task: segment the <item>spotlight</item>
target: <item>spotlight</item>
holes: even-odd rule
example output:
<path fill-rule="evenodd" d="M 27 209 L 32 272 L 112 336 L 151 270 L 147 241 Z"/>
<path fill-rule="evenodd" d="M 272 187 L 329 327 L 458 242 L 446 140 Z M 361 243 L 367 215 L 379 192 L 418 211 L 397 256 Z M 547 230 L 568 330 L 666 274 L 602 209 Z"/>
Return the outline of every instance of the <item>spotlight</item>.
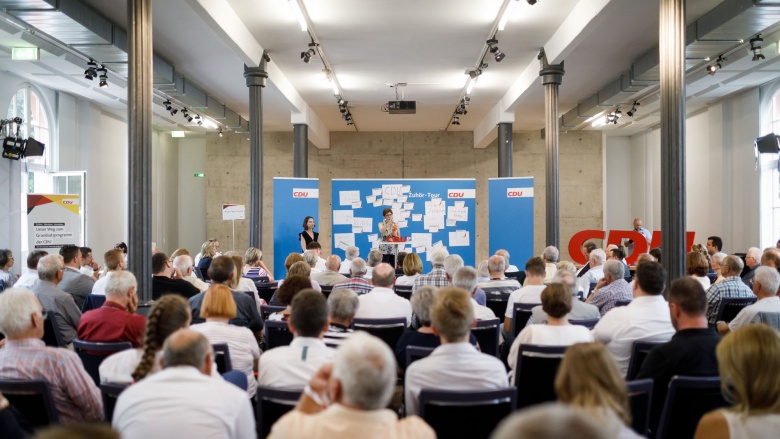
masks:
<path fill-rule="evenodd" d="M 173 117 L 178 111 L 178 110 L 174 108 L 172 108 L 170 109 L 170 113 Z"/>
<path fill-rule="evenodd" d="M 102 68 L 97 69 L 97 72 L 100 73 L 100 78 L 99 87 L 102 88 L 106 88 L 108 87 L 107 78 L 107 69 L 103 66 L 100 67 Z"/>
<path fill-rule="evenodd" d="M 452 123 L 450 124 L 455 125 L 460 125 L 459 118 L 458 116 L 453 116 Z"/>
<path fill-rule="evenodd" d="M 472 70 L 468 72 L 469 76 L 473 79 L 481 75 L 482 74 L 482 70 L 480 69 L 476 69 L 478 70 Z"/>
<path fill-rule="evenodd" d="M 718 57 L 715 63 L 708 66 L 707 67 L 707 71 L 709 75 L 714 75 L 716 74 L 718 70 L 722 69 L 722 63 L 726 61 L 726 58 L 721 57 L 723 56 L 718 56 Z"/>
<path fill-rule="evenodd" d="M 496 62 L 500 62 L 506 57 L 505 53 L 501 52 L 498 46 L 498 39 L 493 38 L 486 41 L 490 49 L 489 48 L 490 53 L 494 54 L 494 58 Z"/>
<path fill-rule="evenodd" d="M 194 117 L 197 122 L 198 125 L 201 126 L 203 125 L 203 122 L 200 116 L 198 115 L 197 115 Z"/>
<path fill-rule="evenodd" d="M 84 71 L 85 79 L 93 80 L 97 75 L 97 65 L 91 58 L 88 65 L 88 68 Z"/>
<path fill-rule="evenodd" d="M 637 110 L 637 108 L 635 108 L 641 104 L 637 101 L 634 101 L 632 106 L 630 110 L 626 113 L 629 117 L 633 117 Z"/>
<path fill-rule="evenodd" d="M 308 64 L 311 60 L 316 54 L 317 53 L 315 49 L 316 46 L 317 48 L 317 43 L 316 43 L 312 41 L 312 42 L 308 44 L 309 49 L 305 52 L 301 52 L 301 58 L 303 62 Z"/>
<path fill-rule="evenodd" d="M 186 107 L 181 110 L 182 112 L 183 117 L 187 118 L 188 116 L 188 111 Z"/>
<path fill-rule="evenodd" d="M 223 132 L 221 128 L 218 133 L 219 137 L 222 138 L 223 136 Z"/>
<path fill-rule="evenodd" d="M 762 53 L 762 49 L 761 44 L 762 46 L 763 39 L 760 34 L 755 37 L 749 40 L 750 44 L 750 49 L 753 53 L 752 61 L 758 61 L 766 58 Z"/>
<path fill-rule="evenodd" d="M 527 0 L 527 3 L 530 5 L 535 5 L 537 2 L 537 0 Z"/>
<path fill-rule="evenodd" d="M 169 99 L 163 102 L 163 104 L 168 112 L 169 111 L 172 116 L 176 114 L 178 111 L 177 109 L 172 107 L 172 104 Z"/>
<path fill-rule="evenodd" d="M 613 112 L 609 113 L 605 116 L 605 123 L 607 124 L 611 123 L 616 124 L 618 123 L 618 120 L 621 114 L 621 110 L 617 109 Z"/>

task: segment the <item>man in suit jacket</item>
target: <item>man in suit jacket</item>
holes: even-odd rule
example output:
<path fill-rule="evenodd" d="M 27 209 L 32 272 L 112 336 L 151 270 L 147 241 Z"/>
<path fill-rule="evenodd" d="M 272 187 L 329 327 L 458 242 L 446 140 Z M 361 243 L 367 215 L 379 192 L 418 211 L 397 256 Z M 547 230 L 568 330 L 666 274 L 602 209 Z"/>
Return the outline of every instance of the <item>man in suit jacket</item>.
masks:
<path fill-rule="evenodd" d="M 80 272 L 82 259 L 79 247 L 72 245 L 65 245 L 60 250 L 60 254 L 63 258 L 64 266 L 64 273 L 61 281 L 58 285 L 59 289 L 72 295 L 78 307 L 80 310 L 86 298 L 92 291 L 94 284 L 94 279 Z"/>
<path fill-rule="evenodd" d="M 745 258 L 746 265 L 749 267 L 749 271 L 742 276 L 742 280 L 746 285 L 752 289 L 753 283 L 753 279 L 755 275 L 756 271 L 761 265 L 760 261 L 762 254 L 762 250 L 756 247 L 751 247 L 748 251 Z"/>
<path fill-rule="evenodd" d="M 325 266 L 326 270 L 318 273 L 312 273 L 311 279 L 322 285 L 331 286 L 348 280 L 348 278 L 338 273 L 341 265 L 341 258 L 337 255 L 332 255 L 327 258 Z"/>
<path fill-rule="evenodd" d="M 35 294 L 46 312 L 56 315 L 56 320 L 61 334 L 66 344 L 70 344 L 77 335 L 77 329 L 81 317 L 81 313 L 74 300 L 73 296 L 63 291 L 58 287 L 63 277 L 64 266 L 60 255 L 48 255 L 40 259 L 37 268 L 39 276 L 39 282 L 31 289 Z"/>

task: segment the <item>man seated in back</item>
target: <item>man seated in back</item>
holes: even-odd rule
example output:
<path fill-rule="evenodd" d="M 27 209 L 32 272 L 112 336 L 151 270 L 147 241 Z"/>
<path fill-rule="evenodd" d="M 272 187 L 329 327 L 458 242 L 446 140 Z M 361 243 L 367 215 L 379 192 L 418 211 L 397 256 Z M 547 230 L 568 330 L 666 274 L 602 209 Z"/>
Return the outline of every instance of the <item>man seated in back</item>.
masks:
<path fill-rule="evenodd" d="M 37 265 L 40 259 L 48 254 L 48 252 L 41 250 L 34 250 L 29 252 L 27 259 L 27 269 L 14 284 L 14 287 L 31 289 L 38 283 L 39 279 L 37 269 Z"/>
<path fill-rule="evenodd" d="M 133 347 L 138 348 L 142 346 L 144 337 L 146 320 L 144 316 L 134 314 L 138 306 L 137 283 L 133 273 L 120 271 L 113 274 L 106 283 L 106 300 L 101 308 L 91 310 L 82 315 L 78 328 L 78 338 L 85 341 L 98 342 L 122 342 L 127 341 L 131 343 Z"/>
<path fill-rule="evenodd" d="M 509 387 L 506 370 L 502 362 L 493 356 L 481 353 L 469 342 L 470 329 L 475 322 L 473 310 L 469 293 L 457 288 L 447 287 L 439 290 L 431 310 L 432 327 L 435 334 L 439 335 L 441 343 L 428 357 L 418 360 L 407 367 L 405 378 L 405 403 L 407 416 L 419 413 L 418 395 L 422 389 L 455 390 L 491 390 Z"/>
<path fill-rule="evenodd" d="M 471 293 L 471 301 L 475 318 L 478 320 L 486 320 L 496 318 L 495 313 L 489 308 L 480 304 L 475 300 L 474 296 L 477 291 L 477 271 L 471 267 L 462 267 L 455 271 L 452 282 L 454 287 L 462 289 Z"/>
<path fill-rule="evenodd" d="M 723 335 L 733 331 L 742 326 L 753 323 L 759 323 L 759 313 L 774 314 L 771 318 L 780 323 L 780 297 L 777 296 L 777 292 L 780 287 L 780 274 L 775 268 L 766 266 L 761 266 L 756 269 L 752 284 L 753 291 L 758 298 L 757 302 L 742 309 L 732 321 L 728 323 L 720 321 L 716 325 L 718 332 Z"/>
<path fill-rule="evenodd" d="M 211 345 L 204 335 L 188 329 L 180 329 L 166 339 L 163 346 L 162 365 L 164 370 L 150 375 L 129 387 L 120 395 L 116 403 L 112 425 L 125 438 L 192 438 L 215 437 L 237 439 L 252 439 L 257 436 L 252 407 L 245 391 L 230 383 L 210 377 L 214 355 Z"/>
<path fill-rule="evenodd" d="M 352 260 L 359 257 L 359 248 L 355 246 L 349 246 L 345 252 L 345 258 L 342 262 L 338 271 L 341 274 L 346 276 L 350 274 L 350 269 Z"/>
<path fill-rule="evenodd" d="M 98 262 L 94 261 L 92 249 L 88 247 L 80 247 L 81 262 L 80 264 L 81 266 L 79 270 L 81 273 L 90 277 L 96 282 L 100 275 Z"/>
<path fill-rule="evenodd" d="M 81 264 L 81 253 L 79 247 L 72 245 L 66 245 L 61 247 L 59 253 L 63 257 L 64 269 L 62 279 L 58 285 L 61 290 L 72 295 L 78 308 L 81 309 L 87 295 L 91 294 L 94 284 L 94 280 L 92 277 L 85 275 L 80 272 Z"/>
<path fill-rule="evenodd" d="M 371 280 L 372 276 L 373 269 L 382 262 L 384 256 L 380 250 L 374 249 L 368 253 L 366 260 L 366 273 L 363 277 L 367 280 Z"/>
<path fill-rule="evenodd" d="M 116 273 L 125 270 L 126 266 L 124 255 L 121 250 L 116 248 L 108 251 L 104 254 L 104 261 L 106 269 L 106 272 L 104 276 L 96 281 L 92 290 L 92 294 L 104 295 L 108 279 Z"/>
<path fill-rule="evenodd" d="M 583 292 L 584 296 L 587 297 L 590 292 L 590 288 L 591 284 L 596 284 L 604 275 L 603 266 L 606 261 L 606 253 L 601 249 L 596 249 L 591 251 L 589 257 L 589 270 L 578 279 L 578 289 Z"/>
<path fill-rule="evenodd" d="M 410 302 L 406 299 L 395 294 L 393 288 L 395 281 L 395 272 L 392 266 L 386 263 L 380 263 L 373 271 L 372 276 L 374 288 L 370 292 L 359 297 L 360 303 L 356 316 L 358 318 L 390 318 L 405 317 L 407 326 L 411 323 L 412 309 Z"/>
<path fill-rule="evenodd" d="M 453 254 L 446 257 L 444 261 L 444 267 L 449 286 L 453 285 L 454 278 L 456 271 L 465 266 L 462 256 L 455 254 Z M 476 284 L 474 289 L 468 289 L 466 290 L 472 293 L 472 298 L 480 305 L 484 306 L 486 303 L 486 295 L 484 291 L 476 287 Z"/>
<path fill-rule="evenodd" d="M 43 380 L 49 384 L 60 421 L 65 424 L 74 424 L 84 422 L 96 422 L 103 420 L 103 407 L 100 391 L 85 370 L 79 357 L 72 351 L 60 348 L 47 347 L 41 339 L 44 334 L 44 311 L 33 293 L 26 289 L 12 288 L 0 293 L 0 330 L 7 338 L 5 347 L 0 350 L 0 380 Z M 49 255 L 56 259 L 60 255 Z"/>
<path fill-rule="evenodd" d="M 430 263 L 432 268 L 429 273 L 418 276 L 413 285 L 413 293 L 421 286 L 430 286 L 439 287 L 448 286 L 449 284 L 444 266 L 445 259 L 449 254 L 445 247 L 432 251 L 430 258 Z"/>
<path fill-rule="evenodd" d="M 331 292 L 327 300 L 329 319 L 329 327 L 327 331 L 324 335 L 324 342 L 328 347 L 336 348 L 342 344 L 345 339 L 351 335 L 354 331 L 350 327 L 357 311 L 359 307 L 359 297 L 355 292 L 349 289 L 340 289 Z"/>
<path fill-rule="evenodd" d="M 567 314 L 567 318 L 570 322 L 580 320 L 597 320 L 601 317 L 598 308 L 592 305 L 582 302 L 577 298 L 578 292 L 575 275 L 571 272 L 567 270 L 561 269 L 556 272 L 551 281 L 551 284 L 558 283 L 565 285 L 569 290 L 572 296 L 572 306 L 571 311 Z M 548 316 L 544 311 L 541 305 L 532 308 L 532 313 L 526 325 L 546 323 Z"/>
<path fill-rule="evenodd" d="M 159 252 L 152 255 L 152 297 L 155 301 L 164 294 L 177 294 L 187 299 L 191 298 L 200 292 L 195 286 L 181 278 L 182 274 L 176 271 L 165 253 Z"/>
<path fill-rule="evenodd" d="M 545 272 L 544 283 L 546 284 L 550 283 L 551 280 L 557 270 L 557 265 L 559 261 L 560 251 L 554 246 L 549 246 L 544 249 L 542 254 L 542 258 L 544 262 L 545 266 Z"/>
<path fill-rule="evenodd" d="M 544 261 L 538 257 L 531 257 L 527 262 L 525 267 L 526 273 L 526 279 L 523 287 L 512 292 L 508 299 L 503 326 L 504 326 L 504 332 L 508 334 L 511 330 L 512 324 L 512 320 L 514 317 L 514 303 L 541 304 L 541 294 L 545 287 L 544 282 L 546 274 L 546 269 Z"/>
<path fill-rule="evenodd" d="M 311 250 L 314 251 L 317 257 L 317 260 L 314 266 L 312 268 L 313 273 L 315 269 L 318 271 L 325 271 L 325 260 L 321 256 L 322 252 L 322 248 L 320 243 L 316 241 L 311 241 L 307 246 L 307 250 Z"/>
<path fill-rule="evenodd" d="M 209 284 L 194 276 L 194 263 L 190 255 L 180 255 L 173 259 L 173 267 L 182 275 L 182 279 L 190 283 L 197 288 L 201 292 L 208 290 Z"/>
<path fill-rule="evenodd" d="M 707 316 L 709 324 L 715 325 L 720 304 L 723 298 L 751 298 L 755 296 L 751 288 L 746 285 L 739 276 L 744 266 L 742 261 L 738 256 L 730 255 L 723 259 L 721 266 L 721 273 L 725 279 L 712 285 L 708 290 L 707 295 L 708 307 Z"/>
<path fill-rule="evenodd" d="M 624 264 L 618 260 L 607 260 L 603 267 L 604 276 L 598 282 L 591 295 L 587 298 L 586 302 L 598 307 L 602 316 L 615 307 L 618 301 L 633 300 L 633 293 L 631 287 L 624 279 Z"/>
<path fill-rule="evenodd" d="M 350 289 L 354 291 L 359 295 L 361 295 L 369 292 L 373 289 L 373 285 L 363 277 L 366 273 L 366 263 L 362 258 L 356 257 L 351 261 L 350 266 L 349 273 L 351 277 L 345 281 L 334 285 L 333 291 L 340 289 Z"/>
<path fill-rule="evenodd" d="M 515 279 L 506 278 L 505 274 L 506 263 L 504 257 L 497 255 L 493 255 L 488 260 L 488 269 L 490 276 L 490 280 L 489 281 L 478 284 L 478 288 L 482 289 L 487 294 L 505 294 L 507 295 L 521 288 L 519 282 Z"/>
<path fill-rule="evenodd" d="M 50 254 L 40 259 L 38 265 L 39 283 L 32 289 L 45 311 L 54 315 L 59 330 L 65 344 L 69 345 L 77 335 L 77 330 L 81 316 L 80 308 L 76 304 L 73 296 L 58 288 L 63 276 L 64 268 L 61 255 Z"/>
<path fill-rule="evenodd" d="M 519 268 L 517 266 L 510 264 L 510 255 L 508 251 L 504 249 L 500 249 L 495 252 L 495 255 L 502 256 L 505 260 L 505 268 L 506 266 L 505 272 L 510 273 L 514 273 L 519 272 Z"/>
<path fill-rule="evenodd" d="M 287 322 L 289 330 L 295 336 L 289 346 L 282 346 L 271 349 L 262 354 L 259 362 L 258 377 L 258 382 L 260 386 L 272 387 L 287 390 L 300 390 L 304 388 L 311 378 L 323 364 L 332 362 L 336 352 L 333 348 L 327 347 L 322 339 L 324 334 L 328 329 L 328 309 L 325 297 L 321 294 L 311 289 L 303 289 L 293 299 L 291 305 L 291 313 Z"/>
<path fill-rule="evenodd" d="M 348 280 L 346 277 L 338 273 L 338 271 L 341 265 L 341 258 L 337 255 L 332 255 L 326 259 L 325 267 L 325 271 L 315 273 L 313 270 L 310 278 L 322 286 L 332 286 Z"/>

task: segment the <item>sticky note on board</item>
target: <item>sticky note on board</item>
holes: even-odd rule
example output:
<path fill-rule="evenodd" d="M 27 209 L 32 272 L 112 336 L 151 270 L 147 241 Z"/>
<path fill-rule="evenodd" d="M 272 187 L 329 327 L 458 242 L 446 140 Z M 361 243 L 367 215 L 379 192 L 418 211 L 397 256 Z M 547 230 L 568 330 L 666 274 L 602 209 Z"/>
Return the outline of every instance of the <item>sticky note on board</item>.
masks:
<path fill-rule="evenodd" d="M 333 225 L 353 225 L 353 219 L 354 215 L 352 210 L 333 210 Z"/>
<path fill-rule="evenodd" d="M 423 215 L 421 214 L 412 214 L 412 221 L 418 222 L 423 220 Z"/>

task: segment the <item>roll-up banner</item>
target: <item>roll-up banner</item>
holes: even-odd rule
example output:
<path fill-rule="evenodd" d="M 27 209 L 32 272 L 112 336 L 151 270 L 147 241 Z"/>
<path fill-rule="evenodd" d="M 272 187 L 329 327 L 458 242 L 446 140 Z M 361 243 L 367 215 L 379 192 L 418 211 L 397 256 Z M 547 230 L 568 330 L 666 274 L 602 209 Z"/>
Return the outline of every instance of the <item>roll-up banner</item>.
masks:
<path fill-rule="evenodd" d="M 320 232 L 316 226 L 319 206 L 319 180 L 314 178 L 289 178 L 275 177 L 274 182 L 274 263 L 273 274 L 276 279 L 282 279 L 286 273 L 284 262 L 289 253 L 302 253 L 299 235 L 303 230 L 303 224 L 305 217 L 310 216 L 315 219 L 315 231 Z"/>
<path fill-rule="evenodd" d="M 489 252 L 492 256 L 498 249 L 506 249 L 510 254 L 510 262 L 521 270 L 524 270 L 525 262 L 534 255 L 534 177 L 519 177 L 517 178 L 490 178 L 488 183 L 489 203 Z"/>
<path fill-rule="evenodd" d="M 84 244 L 81 234 L 80 195 L 36 194 L 27 194 L 28 250 L 44 250 L 51 254 L 57 253 L 62 246 L 69 244 L 80 246 Z"/>

